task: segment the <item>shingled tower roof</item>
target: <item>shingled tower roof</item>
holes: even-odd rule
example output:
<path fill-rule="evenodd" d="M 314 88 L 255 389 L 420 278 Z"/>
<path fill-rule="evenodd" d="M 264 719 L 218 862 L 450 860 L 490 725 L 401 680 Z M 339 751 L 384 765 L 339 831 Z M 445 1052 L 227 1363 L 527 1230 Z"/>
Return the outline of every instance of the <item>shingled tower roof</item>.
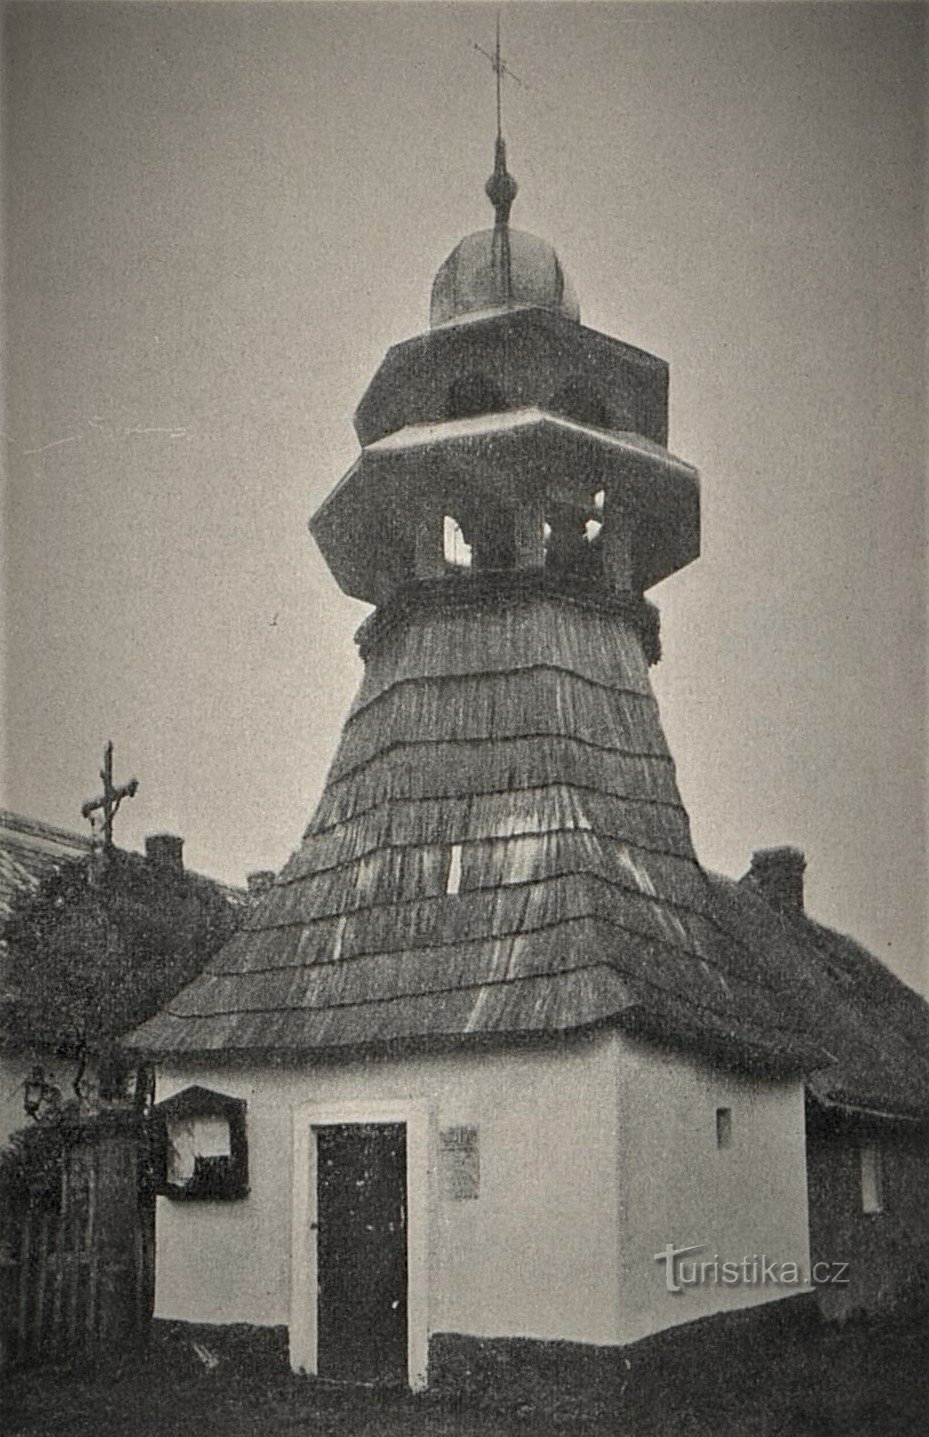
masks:
<path fill-rule="evenodd" d="M 560 1036 L 607 1024 L 773 1072 L 825 1071 L 836 1057 L 810 1028 L 811 984 L 825 1010 L 822 963 L 800 975 L 795 959 L 805 940 L 794 935 L 788 965 L 768 923 L 749 921 L 742 908 L 764 902 L 707 875 L 698 863 L 648 674 L 659 653 L 657 612 L 643 593 L 699 553 L 699 492 L 696 471 L 667 451 L 667 367 L 661 359 L 583 327 L 571 312 L 549 300 L 548 264 L 501 291 L 494 265 L 473 264 L 466 284 L 439 271 L 442 311 L 434 328 L 390 351 L 355 414 L 362 454 L 309 524 L 340 587 L 377 607 L 357 636 L 366 670 L 315 813 L 295 854 L 203 974 L 131 1038 L 152 1057 L 312 1055 Z M 517 249 L 495 241 L 511 264 Z"/>
<path fill-rule="evenodd" d="M 149 1050 L 166 1053 L 327 1050 L 476 1035 L 563 1032 L 615 1019 L 781 1063 L 809 1062 L 816 1051 L 760 980 L 751 954 L 721 931 L 714 917 L 712 893 L 694 855 L 687 820 L 650 686 L 637 605 L 536 582 L 460 580 L 410 591 L 363 634 L 367 673 L 347 721 L 320 803 L 298 851 L 206 972 L 137 1035 Z"/>

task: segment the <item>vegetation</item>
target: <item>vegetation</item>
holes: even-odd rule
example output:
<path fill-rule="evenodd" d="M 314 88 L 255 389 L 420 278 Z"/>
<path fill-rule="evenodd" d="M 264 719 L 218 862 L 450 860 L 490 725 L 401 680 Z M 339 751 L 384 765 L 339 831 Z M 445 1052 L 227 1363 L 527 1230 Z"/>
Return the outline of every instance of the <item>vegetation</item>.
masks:
<path fill-rule="evenodd" d="M 2 1024 L 27 1043 L 80 1059 L 95 1058 L 104 1087 L 119 1082 L 119 1037 L 149 1017 L 200 971 L 236 926 L 235 909 L 216 886 L 196 876 L 154 865 L 134 854 L 115 851 L 106 863 L 71 862 L 44 880 L 37 890 L 18 893 L 4 931 L 7 999 Z"/>
<path fill-rule="evenodd" d="M 722 1362 L 714 1384 L 701 1393 L 670 1395 L 659 1371 L 616 1406 L 579 1411 L 554 1398 L 512 1404 L 463 1402 L 449 1395 L 391 1393 L 331 1386 L 287 1374 L 283 1355 L 250 1362 L 245 1351 L 221 1352 L 208 1332 L 165 1341 L 156 1331 L 146 1353 L 127 1352 L 109 1365 L 72 1373 L 57 1369 L 7 1375 L 4 1432 L 35 1437 L 125 1437 L 185 1437 L 193 1431 L 200 1437 L 435 1437 L 892 1437 L 915 1437 L 925 1431 L 928 1325 L 870 1321 L 823 1328 L 805 1348 L 788 1354 L 775 1343 L 764 1355 L 764 1382 L 742 1383 L 743 1374 Z"/>

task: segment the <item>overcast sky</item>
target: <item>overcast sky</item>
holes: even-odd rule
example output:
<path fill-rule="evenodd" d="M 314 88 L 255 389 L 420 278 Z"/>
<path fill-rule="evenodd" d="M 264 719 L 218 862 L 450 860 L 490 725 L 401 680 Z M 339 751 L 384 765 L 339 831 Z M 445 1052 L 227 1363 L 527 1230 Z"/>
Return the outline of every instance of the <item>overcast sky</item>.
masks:
<path fill-rule="evenodd" d="M 491 218 L 482 187 L 492 161 L 493 81 L 473 42 L 492 47 L 493 10 L 483 5 L 67 5 L 7 7 L 4 50 L 5 400 L 5 805 L 80 830 L 80 801 L 96 792 L 104 740 L 115 739 L 118 775 L 141 784 L 118 818 L 118 840 L 131 847 L 158 829 L 183 834 L 189 864 L 229 880 L 284 862 L 310 816 L 361 668 L 351 638 L 367 609 L 339 594 L 306 530 L 307 517 L 356 456 L 350 415 L 389 344 L 426 328 L 431 276 L 458 238 Z M 523 83 L 505 98 L 511 168 L 521 184 L 513 222 L 552 240 L 579 293 L 584 321 L 671 361 L 671 448 L 702 471 L 704 555 L 651 594 L 662 608 L 664 657 L 654 681 L 702 861 L 739 875 L 754 847 L 791 842 L 807 851 L 809 910 L 861 939 L 914 984 L 927 986 L 925 791 L 925 322 L 921 273 L 926 8 L 897 5 L 504 5 L 504 48 Z"/>

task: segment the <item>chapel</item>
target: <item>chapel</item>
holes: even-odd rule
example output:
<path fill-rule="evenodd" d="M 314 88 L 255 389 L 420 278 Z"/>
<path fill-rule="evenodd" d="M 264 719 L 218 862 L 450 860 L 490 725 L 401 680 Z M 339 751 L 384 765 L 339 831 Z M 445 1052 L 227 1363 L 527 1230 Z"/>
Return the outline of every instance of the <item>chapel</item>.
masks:
<path fill-rule="evenodd" d="M 391 348 L 354 414 L 360 455 L 309 522 L 339 588 L 373 607 L 356 638 L 365 667 L 318 804 L 293 855 L 202 974 L 127 1040 L 156 1070 L 163 1153 L 158 1217 L 156 1314 L 165 1319 L 286 1328 L 292 1367 L 336 1380 L 425 1384 L 473 1371 L 517 1347 L 526 1362 L 550 1349 L 619 1353 L 642 1338 L 685 1323 L 815 1296 L 814 1262 L 860 1250 L 853 1291 L 825 1301 L 867 1306 L 926 1253 L 925 1123 L 929 1114 L 929 1008 L 870 954 L 805 914 L 802 854 L 791 847 L 760 851 L 739 883 L 705 871 L 695 850 L 649 675 L 661 652 L 654 588 L 700 555 L 700 485 L 695 467 L 668 449 L 668 365 L 657 356 L 584 326 L 575 290 L 551 244 L 509 224 L 517 189 L 500 135 L 487 191 L 494 223 L 462 239 L 440 266 L 432 286 L 428 330 Z M 794 1285 L 674 1283 L 669 1246 L 733 1259 L 763 1252 L 797 1266 Z"/>

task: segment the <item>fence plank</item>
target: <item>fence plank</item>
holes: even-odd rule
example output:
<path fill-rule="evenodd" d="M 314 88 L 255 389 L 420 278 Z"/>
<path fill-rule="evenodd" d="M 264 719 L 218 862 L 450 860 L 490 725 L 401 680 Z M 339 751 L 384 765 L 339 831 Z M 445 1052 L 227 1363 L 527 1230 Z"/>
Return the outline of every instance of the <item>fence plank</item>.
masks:
<path fill-rule="evenodd" d="M 88 1200 L 84 1244 L 89 1266 L 87 1284 L 85 1327 L 85 1346 L 90 1352 L 94 1345 L 99 1264 L 99 1253 L 97 1241 L 97 1205 L 100 1150 L 96 1144 L 90 1151 L 88 1171 Z"/>
<path fill-rule="evenodd" d="M 80 1282 L 80 1218 L 72 1216 L 69 1223 L 68 1266 L 68 1280 L 69 1284 L 67 1326 L 67 1349 L 69 1354 L 74 1352 L 78 1319 L 78 1306 Z"/>
<path fill-rule="evenodd" d="M 109 1117 L 106 1122 L 85 1121 L 80 1131 L 57 1135 L 50 1151 L 59 1164 L 59 1211 L 39 1207 L 39 1191 L 15 1213 L 9 1234 L 19 1262 L 12 1262 L 4 1285 L 10 1301 L 11 1337 L 15 1361 L 34 1364 L 51 1358 L 78 1361 L 143 1336 L 151 1314 L 151 1283 L 154 1261 L 153 1201 L 139 1187 L 143 1159 L 138 1126 Z"/>
<path fill-rule="evenodd" d="M 67 1162 L 63 1160 L 61 1172 L 61 1192 L 60 1209 L 56 1224 L 55 1259 L 56 1263 L 49 1348 L 54 1352 L 59 1352 L 62 1346 L 62 1331 L 61 1316 L 65 1270 L 65 1247 L 69 1194 L 69 1175 Z"/>
<path fill-rule="evenodd" d="M 47 1335 L 44 1330 L 45 1299 L 48 1265 L 50 1214 L 43 1212 L 39 1221 L 39 1237 L 34 1286 L 34 1305 L 32 1327 L 32 1351 L 37 1356 L 41 1354 L 43 1346 L 43 1340 Z"/>
<path fill-rule="evenodd" d="M 29 1298 L 31 1288 L 32 1226 L 32 1217 L 31 1208 L 27 1208 L 24 1218 L 20 1248 L 20 1263 L 19 1304 L 17 1338 L 17 1350 L 20 1355 L 25 1355 L 28 1330 Z"/>

